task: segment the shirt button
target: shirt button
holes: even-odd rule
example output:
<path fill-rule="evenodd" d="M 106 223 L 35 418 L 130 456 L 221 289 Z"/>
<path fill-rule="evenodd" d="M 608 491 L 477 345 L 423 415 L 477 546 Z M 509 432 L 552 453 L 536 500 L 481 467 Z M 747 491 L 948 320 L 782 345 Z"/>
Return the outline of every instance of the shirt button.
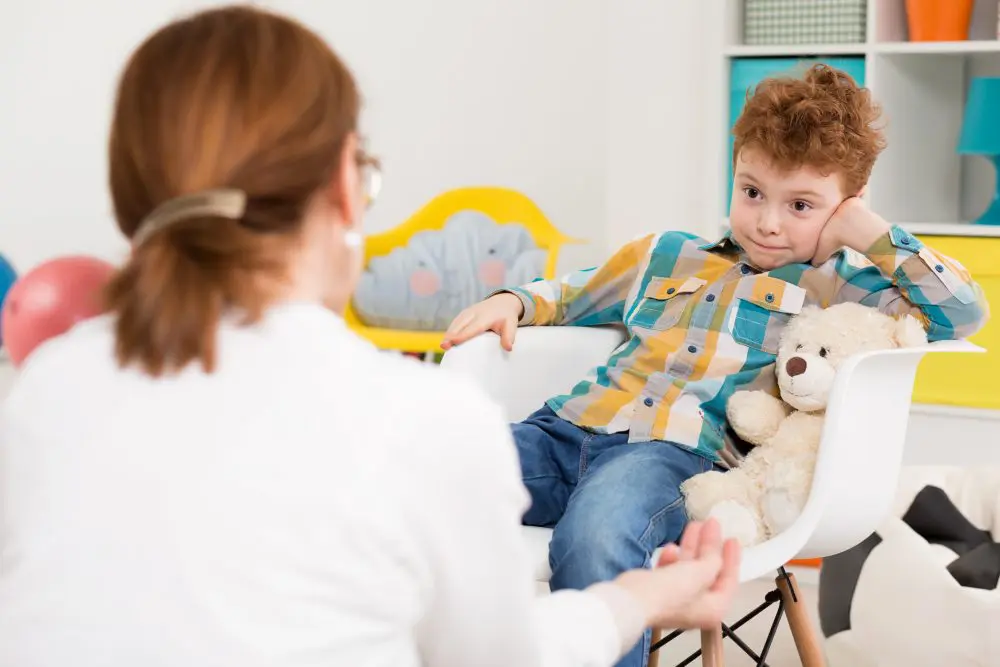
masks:
<path fill-rule="evenodd" d="M 692 345 L 687 348 L 690 353 L 695 353 L 698 351 L 697 350 L 696 346 Z"/>
<path fill-rule="evenodd" d="M 910 237 L 908 236 L 901 236 L 900 241 L 903 245 L 909 245 L 911 241 Z"/>
<path fill-rule="evenodd" d="M 943 265 L 939 264 L 935 266 L 935 270 L 940 273 L 941 273 L 945 270 L 944 269 Z"/>
<path fill-rule="evenodd" d="M 672 287 L 668 289 L 666 293 L 668 294 L 672 294 L 676 291 L 674 287 L 673 289 Z"/>
<path fill-rule="evenodd" d="M 653 406 L 654 402 L 652 398 L 648 397 L 644 399 L 644 404 L 648 407 L 649 407 Z"/>
<path fill-rule="evenodd" d="M 773 302 L 774 301 L 774 297 L 773 293 L 767 293 L 765 297 L 765 301 L 769 303 Z"/>
<path fill-rule="evenodd" d="M 706 300 L 708 302 L 712 302 L 716 299 L 715 295 L 711 294 L 708 294 L 710 295 L 707 295 Z"/>
<path fill-rule="evenodd" d="M 750 267 L 746 265 L 742 265 L 744 266 L 741 266 L 741 272 L 745 275 L 749 274 L 751 271 Z"/>

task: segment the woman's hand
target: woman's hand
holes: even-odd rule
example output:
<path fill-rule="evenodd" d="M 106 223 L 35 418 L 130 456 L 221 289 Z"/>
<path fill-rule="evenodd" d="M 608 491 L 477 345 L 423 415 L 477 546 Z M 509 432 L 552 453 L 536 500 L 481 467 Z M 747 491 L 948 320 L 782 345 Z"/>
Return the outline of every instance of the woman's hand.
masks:
<path fill-rule="evenodd" d="M 692 523 L 688 525 L 679 545 L 671 544 L 666 546 L 656 567 L 650 570 L 635 570 L 621 574 L 614 582 L 630 592 L 646 613 L 647 625 L 651 627 L 683 629 L 712 629 L 720 624 L 729 608 L 739 583 L 740 546 L 735 540 L 722 541 L 719 524 L 712 519 L 705 523 Z"/>
<path fill-rule="evenodd" d="M 452 322 L 445 334 L 441 346 L 445 351 L 487 331 L 493 331 L 500 336 L 503 348 L 509 351 L 512 349 L 518 322 L 523 313 L 523 305 L 517 296 L 508 292 L 502 292 L 463 310 Z"/>

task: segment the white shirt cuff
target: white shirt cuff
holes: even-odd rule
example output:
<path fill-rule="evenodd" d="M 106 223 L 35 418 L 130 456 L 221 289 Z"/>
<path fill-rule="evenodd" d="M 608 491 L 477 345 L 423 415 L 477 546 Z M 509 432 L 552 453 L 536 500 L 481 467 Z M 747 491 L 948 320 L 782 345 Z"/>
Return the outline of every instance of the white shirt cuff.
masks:
<path fill-rule="evenodd" d="M 637 642 L 646 628 L 646 620 L 644 612 L 641 606 L 635 598 L 623 588 L 611 582 L 606 582 L 591 586 L 586 590 L 605 602 L 613 617 L 621 639 L 623 652 L 630 650 Z"/>

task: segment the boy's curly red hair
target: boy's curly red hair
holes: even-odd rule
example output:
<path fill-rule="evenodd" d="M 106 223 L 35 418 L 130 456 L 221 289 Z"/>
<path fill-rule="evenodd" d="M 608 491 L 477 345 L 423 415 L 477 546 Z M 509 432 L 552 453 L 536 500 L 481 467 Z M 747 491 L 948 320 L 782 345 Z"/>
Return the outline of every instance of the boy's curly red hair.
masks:
<path fill-rule="evenodd" d="M 745 108 L 733 127 L 734 143 L 733 160 L 735 165 L 742 151 L 749 148 L 761 152 L 775 168 L 783 170 L 811 167 L 823 173 L 840 173 L 845 193 L 856 194 L 867 183 L 876 159 L 886 144 L 882 129 L 875 126 L 881 115 L 881 110 L 873 101 L 868 90 L 858 86 L 847 73 L 822 64 L 817 64 L 808 69 L 803 77 L 774 77 L 762 80 L 748 97 Z"/>

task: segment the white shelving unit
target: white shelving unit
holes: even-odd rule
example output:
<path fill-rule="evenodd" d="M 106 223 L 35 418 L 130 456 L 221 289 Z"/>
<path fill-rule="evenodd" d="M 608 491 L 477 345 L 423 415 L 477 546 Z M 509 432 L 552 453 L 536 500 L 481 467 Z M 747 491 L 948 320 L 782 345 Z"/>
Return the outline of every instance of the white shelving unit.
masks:
<path fill-rule="evenodd" d="M 725 225 L 726 202 L 729 195 L 727 178 L 729 126 L 729 75 L 734 59 L 754 58 L 861 57 L 865 64 L 865 84 L 883 108 L 888 146 L 875 167 L 868 190 L 869 204 L 884 217 L 918 234 L 1000 237 L 1000 228 L 967 224 L 986 208 L 997 184 L 992 165 L 978 156 L 959 156 L 956 150 L 970 77 L 1000 75 L 1000 42 L 997 38 L 999 0 L 976 0 L 969 41 L 947 42 L 908 42 L 905 0 L 868 0 L 866 42 L 852 43 L 759 46 L 742 44 L 743 0 L 712 0 L 708 28 L 715 27 L 706 41 L 709 69 L 707 81 L 720 82 L 704 93 L 711 114 L 706 133 L 707 156 L 706 193 Z M 719 229 L 706 229 L 705 234 L 715 235 Z"/>

